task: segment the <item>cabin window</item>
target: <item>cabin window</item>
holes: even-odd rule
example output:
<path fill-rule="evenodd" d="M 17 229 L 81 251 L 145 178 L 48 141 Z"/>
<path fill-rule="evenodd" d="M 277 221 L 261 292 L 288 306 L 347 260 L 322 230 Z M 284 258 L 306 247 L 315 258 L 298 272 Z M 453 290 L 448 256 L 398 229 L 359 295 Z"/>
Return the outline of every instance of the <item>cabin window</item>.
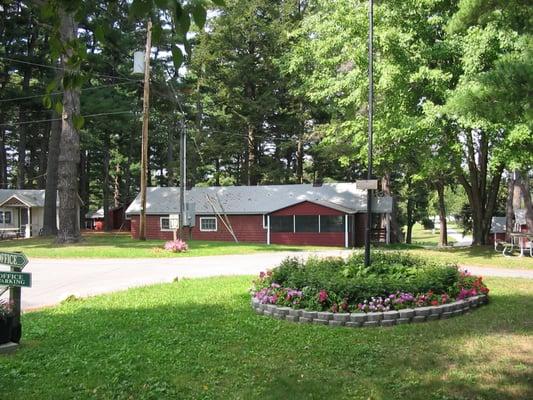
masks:
<path fill-rule="evenodd" d="M 217 218 L 215 217 L 201 217 L 200 220 L 200 231 L 205 232 L 210 232 L 217 231 Z"/>
<path fill-rule="evenodd" d="M 165 216 L 160 218 L 160 223 L 161 231 L 173 231 L 179 228 L 179 216 L 177 215 L 172 215 L 170 216 Z"/>
<path fill-rule="evenodd" d="M 295 232 L 319 232 L 319 215 L 295 215 Z"/>
<path fill-rule="evenodd" d="M 160 223 L 161 231 L 170 231 L 170 221 L 169 217 L 161 217 L 160 219 Z"/>
<path fill-rule="evenodd" d="M 6 211 L 4 212 L 0 211 L 0 223 L 11 224 L 12 220 L 12 215 L 11 211 Z"/>
<path fill-rule="evenodd" d="M 343 216 L 320 216 L 320 232 L 343 232 L 345 228 L 344 227 L 344 220 Z"/>
<path fill-rule="evenodd" d="M 270 216 L 271 232 L 294 232 L 294 220 L 293 216 Z"/>

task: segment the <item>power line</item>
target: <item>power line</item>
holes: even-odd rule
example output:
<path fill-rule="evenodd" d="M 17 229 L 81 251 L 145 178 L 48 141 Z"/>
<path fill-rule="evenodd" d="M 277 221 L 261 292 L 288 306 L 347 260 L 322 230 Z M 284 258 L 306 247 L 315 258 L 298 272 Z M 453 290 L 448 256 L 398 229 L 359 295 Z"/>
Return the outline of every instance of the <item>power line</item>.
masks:
<path fill-rule="evenodd" d="M 63 119 L 61 118 L 53 118 L 51 119 L 34 120 L 28 121 L 21 121 L 13 123 L 8 123 L 0 124 L 0 126 L 26 125 L 27 124 L 39 123 L 56 121 L 60 121 Z M 125 110 L 123 111 L 111 112 L 101 113 L 82 115 L 83 118 L 89 118 L 102 116 L 122 114 L 133 113 L 133 111 L 129 110 Z"/>
<path fill-rule="evenodd" d="M 81 88 L 80 91 L 84 92 L 103 88 L 110 87 L 118 85 L 125 85 L 132 84 L 135 82 L 121 82 L 117 83 L 105 85 L 95 86 L 96 87 Z M 41 94 L 37 95 L 34 95 L 30 96 L 20 97 L 4 99 L 0 99 L 0 103 L 5 102 L 22 100 L 36 98 L 43 97 L 47 94 Z M 50 95 L 61 94 L 65 93 L 65 91 L 55 91 L 57 92 L 53 92 L 49 93 Z"/>
<path fill-rule="evenodd" d="M 63 68 L 37 63 L 26 61 L 0 56 L 0 59 L 19 63 L 29 65 L 56 70 L 63 71 Z M 142 82 L 142 80 L 129 78 L 118 76 L 107 75 L 105 74 L 93 73 L 94 76 L 107 78 L 116 79 L 135 82 Z"/>

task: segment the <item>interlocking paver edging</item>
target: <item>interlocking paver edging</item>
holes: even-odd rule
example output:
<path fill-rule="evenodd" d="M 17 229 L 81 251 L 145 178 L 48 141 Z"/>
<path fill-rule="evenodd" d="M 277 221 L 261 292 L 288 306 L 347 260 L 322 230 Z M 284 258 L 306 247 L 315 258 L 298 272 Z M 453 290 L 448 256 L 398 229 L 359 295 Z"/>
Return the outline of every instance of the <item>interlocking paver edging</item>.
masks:
<path fill-rule="evenodd" d="M 387 326 L 392 326 L 398 324 L 425 322 L 440 319 L 445 319 L 463 314 L 484 304 L 488 304 L 488 297 L 485 295 L 478 295 L 443 305 L 423 307 L 395 311 L 360 313 L 340 313 L 322 312 L 293 309 L 289 307 L 278 306 L 270 304 L 261 304 L 257 299 L 253 298 L 251 302 L 252 307 L 257 314 L 268 316 L 278 319 L 286 320 L 291 322 L 310 323 L 333 326 L 362 327 Z"/>

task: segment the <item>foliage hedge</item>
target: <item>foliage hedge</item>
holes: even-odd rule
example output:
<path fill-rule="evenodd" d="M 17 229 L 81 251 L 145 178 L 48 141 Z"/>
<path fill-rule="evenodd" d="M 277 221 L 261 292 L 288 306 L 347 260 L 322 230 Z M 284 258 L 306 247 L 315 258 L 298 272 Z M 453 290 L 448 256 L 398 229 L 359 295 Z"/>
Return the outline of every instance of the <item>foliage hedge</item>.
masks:
<path fill-rule="evenodd" d="M 295 258 L 289 258 L 283 261 L 280 266 L 272 271 L 272 281 L 286 287 L 301 289 L 306 288 L 317 291 L 324 290 L 334 293 L 343 298 L 347 298 L 349 302 L 361 302 L 371 297 L 386 296 L 398 292 L 425 293 L 431 290 L 436 294 L 447 293 L 451 295 L 457 294 L 456 284 L 459 278 L 457 266 L 429 262 L 406 254 L 395 253 L 375 252 L 372 258 L 372 263 L 370 267 L 364 267 L 364 256 L 360 254 L 354 254 L 345 261 L 341 258 L 310 259 L 306 262 Z"/>
<path fill-rule="evenodd" d="M 460 273 L 456 265 L 434 262 L 404 253 L 377 251 L 373 253 L 371 266 L 365 268 L 363 254 L 355 253 L 347 259 L 339 258 L 311 258 L 306 261 L 295 258 L 287 258 L 277 267 L 268 273 L 262 273 L 259 279 L 254 282 L 253 294 L 263 302 L 279 304 L 300 308 L 338 311 L 341 309 L 345 311 L 356 309 L 367 311 L 363 304 L 370 304 L 372 310 L 376 307 L 383 310 L 414 306 L 442 304 L 458 297 L 463 297 L 488 292 L 481 279 L 466 273 Z M 404 302 L 399 298 L 411 300 Z"/>

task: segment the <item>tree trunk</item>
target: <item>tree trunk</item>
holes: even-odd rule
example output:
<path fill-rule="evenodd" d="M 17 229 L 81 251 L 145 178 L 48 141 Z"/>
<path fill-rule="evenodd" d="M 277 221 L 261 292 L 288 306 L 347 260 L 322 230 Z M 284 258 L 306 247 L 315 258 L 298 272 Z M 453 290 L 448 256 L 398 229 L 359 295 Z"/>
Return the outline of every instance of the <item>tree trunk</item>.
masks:
<path fill-rule="evenodd" d="M 105 231 L 112 231 L 112 226 L 111 221 L 109 213 L 109 194 L 110 178 L 109 174 L 110 154 L 110 148 L 109 137 L 106 132 L 106 137 L 104 141 L 103 156 L 103 175 L 104 173 L 103 182 L 103 203 L 104 223 L 104 227 Z"/>
<path fill-rule="evenodd" d="M 52 121 L 50 126 L 50 130 L 48 150 L 48 156 L 46 174 L 44 211 L 43 224 L 43 235 L 57 235 L 57 200 L 58 178 L 58 170 L 59 148 L 61 133 L 61 121 L 58 114 L 56 112 L 52 112 Z"/>
<path fill-rule="evenodd" d="M 26 156 L 27 134 L 27 129 L 28 125 L 24 124 L 20 124 L 18 127 L 19 133 L 19 139 L 17 145 L 17 152 L 18 156 L 17 165 L 17 189 L 24 189 L 26 182 Z M 28 22 L 28 26 L 31 30 L 27 40 L 27 54 L 28 60 L 32 58 L 36 41 L 37 32 L 33 23 L 33 18 L 31 13 Z M 23 68 L 22 91 L 23 96 L 28 96 L 32 74 L 32 66 L 28 64 L 24 64 Z M 19 122 L 28 119 L 28 108 L 26 102 L 22 102 L 19 108 Z"/>
<path fill-rule="evenodd" d="M 131 170 L 131 166 L 133 162 L 134 154 L 134 129 L 130 129 L 129 145 L 127 159 L 127 165 L 125 169 L 124 177 L 125 181 L 125 192 L 126 196 L 125 203 L 128 206 L 132 202 L 133 198 L 132 199 L 131 189 L 133 185 L 132 178 Z"/>
<path fill-rule="evenodd" d="M 409 195 L 407 202 L 407 227 L 406 238 L 405 242 L 408 244 L 412 244 L 412 229 L 414 224 L 413 219 L 413 201 Z"/>
<path fill-rule="evenodd" d="M 296 172 L 297 182 L 301 184 L 303 183 L 303 165 L 304 159 L 303 144 L 301 139 L 299 139 L 297 143 L 297 149 L 296 156 L 297 168 Z"/>
<path fill-rule="evenodd" d="M 488 238 L 491 224 L 491 220 L 496 206 L 496 202 L 503 171 L 503 165 L 496 165 L 491 175 L 491 179 L 489 184 L 488 151 L 488 141 L 486 133 L 481 130 L 472 130 L 469 132 L 465 132 L 465 144 L 466 148 L 465 155 L 466 164 L 469 176 L 465 176 L 462 168 L 458 167 L 458 179 L 466 191 L 472 212 L 473 245 L 484 245 L 488 243 Z M 476 140 L 472 135 L 477 135 Z"/>
<path fill-rule="evenodd" d="M 508 191 L 506 205 L 506 241 L 509 242 L 510 240 L 510 234 L 513 230 L 514 224 L 514 217 L 513 198 L 515 182 L 514 183 L 513 173 L 509 174 L 507 185 Z"/>
<path fill-rule="evenodd" d="M 257 179 L 256 158 L 255 149 L 255 128 L 250 124 L 248 125 L 247 144 L 247 183 L 249 186 L 253 186 L 257 185 L 258 180 Z"/>
<path fill-rule="evenodd" d="M 440 227 L 439 246 L 448 246 L 447 237 L 447 224 L 445 203 L 444 190 L 445 188 L 443 183 L 437 180 L 436 187 L 438 195 L 438 203 L 439 213 Z"/>
<path fill-rule="evenodd" d="M 0 112 L 0 185 L 0 189 L 4 189 L 8 188 L 7 162 L 7 158 L 5 138 L 5 127 L 1 125 L 4 121 L 3 117 L 3 113 Z"/>
<path fill-rule="evenodd" d="M 17 153 L 18 157 L 17 162 L 17 178 L 16 185 L 17 189 L 25 189 L 26 171 L 26 129 L 27 125 L 23 124 L 18 125 L 19 136 L 17 146 Z M 22 88 L 23 95 L 27 96 L 29 92 L 29 85 L 31 77 L 31 65 L 24 68 L 24 74 Z M 24 121 L 28 115 L 28 111 L 26 106 L 23 102 L 19 108 L 19 121 Z"/>
<path fill-rule="evenodd" d="M 121 170 L 121 166 L 119 162 L 117 162 L 115 166 L 114 188 L 114 206 L 115 208 L 120 207 L 122 203 L 121 194 L 121 176 L 122 172 Z"/>
<path fill-rule="evenodd" d="M 220 159 L 217 157 L 215 160 L 215 186 L 220 186 Z"/>
<path fill-rule="evenodd" d="M 392 194 L 391 183 L 391 177 L 389 172 L 385 172 L 382 182 L 382 188 L 384 195 L 392 197 L 392 209 L 390 215 L 390 243 L 400 243 L 400 229 L 398 221 L 398 210 L 396 200 Z"/>
<path fill-rule="evenodd" d="M 529 187 L 528 176 L 527 172 L 517 177 L 517 185 L 520 191 L 526 213 L 525 215 L 528 232 L 533 232 L 533 207 Z"/>
<path fill-rule="evenodd" d="M 79 206 L 78 193 L 78 170 L 80 154 L 80 140 L 79 133 L 74 124 L 74 117 L 80 114 L 80 93 L 78 88 L 64 87 L 63 101 L 62 128 L 60 140 L 58 170 L 59 216 L 59 229 L 57 237 L 57 243 L 72 243 L 80 241 L 80 231 L 78 215 Z M 62 65 L 66 74 L 76 74 L 80 68 L 71 65 L 69 61 L 74 54 L 71 44 L 77 39 L 77 25 L 72 14 L 60 9 L 59 13 L 60 21 L 60 32 L 62 45 L 66 47 L 61 57 Z"/>

